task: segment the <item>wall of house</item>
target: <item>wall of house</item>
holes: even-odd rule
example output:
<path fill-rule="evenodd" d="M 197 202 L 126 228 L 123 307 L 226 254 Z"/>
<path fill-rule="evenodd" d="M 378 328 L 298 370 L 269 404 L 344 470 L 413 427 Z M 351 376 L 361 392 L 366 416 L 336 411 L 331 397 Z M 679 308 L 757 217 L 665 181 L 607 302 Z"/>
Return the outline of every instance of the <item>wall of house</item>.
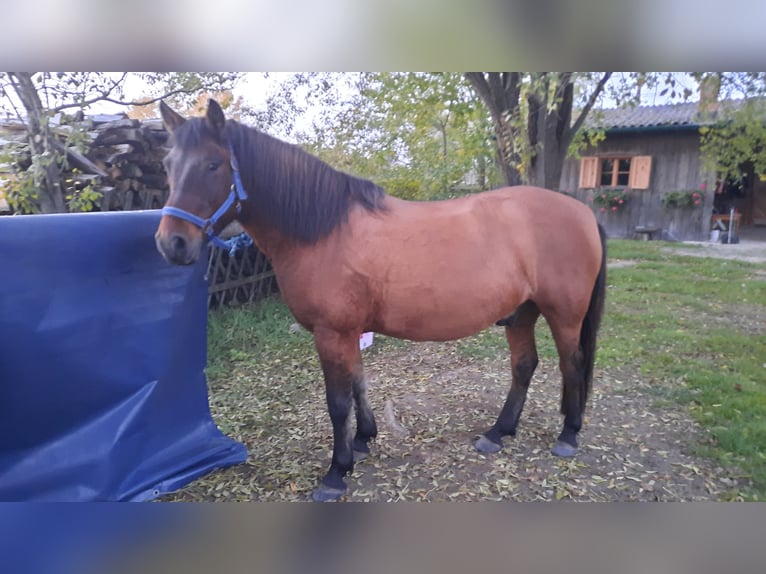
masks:
<path fill-rule="evenodd" d="M 668 192 L 686 190 L 701 190 L 701 185 L 705 180 L 699 150 L 699 134 L 695 131 L 648 131 L 641 133 L 611 134 L 595 148 L 583 152 L 581 156 L 594 156 L 618 154 L 628 156 L 652 156 L 652 163 L 649 189 L 643 190 L 634 190 L 628 206 L 624 211 L 616 213 L 602 213 L 597 206 L 594 211 L 610 237 L 632 237 L 636 227 L 655 227 L 662 230 L 662 238 L 674 240 L 706 240 L 709 236 L 709 224 L 712 211 L 712 190 L 705 191 L 705 200 L 698 208 L 668 209 L 662 205 L 661 196 Z M 589 198 L 590 192 L 578 188 L 580 168 L 580 159 L 566 159 L 562 175 L 560 190 L 566 192 L 591 205 Z M 706 182 L 708 187 L 713 185 Z"/>

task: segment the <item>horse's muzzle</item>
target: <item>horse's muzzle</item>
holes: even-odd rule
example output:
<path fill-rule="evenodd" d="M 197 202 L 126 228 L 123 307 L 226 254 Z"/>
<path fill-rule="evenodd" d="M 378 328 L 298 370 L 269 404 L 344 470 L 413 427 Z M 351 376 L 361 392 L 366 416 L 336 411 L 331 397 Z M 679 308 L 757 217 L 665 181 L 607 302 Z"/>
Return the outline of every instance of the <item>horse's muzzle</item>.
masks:
<path fill-rule="evenodd" d="M 190 265 L 195 263 L 199 259 L 201 248 L 201 242 L 200 238 L 190 239 L 178 233 L 162 234 L 158 233 L 154 236 L 157 248 L 160 253 L 169 263 L 177 265 Z"/>

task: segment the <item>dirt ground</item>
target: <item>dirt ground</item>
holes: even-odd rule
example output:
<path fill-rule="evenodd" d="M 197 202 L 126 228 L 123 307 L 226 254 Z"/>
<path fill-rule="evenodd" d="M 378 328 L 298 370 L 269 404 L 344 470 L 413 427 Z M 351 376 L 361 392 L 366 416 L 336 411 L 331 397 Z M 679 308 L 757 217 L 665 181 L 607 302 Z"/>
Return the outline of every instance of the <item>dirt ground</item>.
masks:
<path fill-rule="evenodd" d="M 541 500 L 564 499 L 599 501 L 652 500 L 715 500 L 739 483 L 732 472 L 697 458 L 690 453 L 691 444 L 705 440 L 693 421 L 676 406 L 662 402 L 650 387 L 655 383 L 631 372 L 596 371 L 594 390 L 582 432 L 580 453 L 572 460 L 561 460 L 548 453 L 560 430 L 561 418 L 558 414 L 560 381 L 557 365 L 551 360 L 541 361 L 533 381 L 516 438 L 506 438 L 504 450 L 491 456 L 473 450 L 472 439 L 494 421 L 508 388 L 509 376 L 505 361 L 465 359 L 444 345 L 418 344 L 393 360 L 387 352 L 385 361 L 367 360 L 375 393 L 391 397 L 386 402 L 397 418 L 385 417 L 373 457 L 358 466 L 350 499 L 396 500 L 406 488 L 410 498 L 433 500 Z M 376 375 L 385 369 L 386 374 L 382 382 Z M 414 381 L 404 387 L 400 381 Z"/>
<path fill-rule="evenodd" d="M 494 422 L 508 389 L 511 374 L 505 360 L 467 358 L 454 343 L 404 343 L 365 351 L 370 398 L 380 429 L 369 457 L 355 466 L 345 501 L 442 501 L 505 500 L 528 501 L 554 500 L 607 501 L 702 501 L 734 498 L 731 492 L 744 485 L 735 472 L 693 455 L 691 448 L 705 438 L 689 415 L 671 401 L 662 401 L 655 381 L 646 380 L 639 373 L 597 370 L 592 398 L 580 436 L 581 450 L 575 458 L 563 461 L 548 452 L 560 430 L 561 417 L 558 413 L 560 385 L 558 369 L 553 360 L 542 360 L 535 374 L 516 438 L 506 438 L 503 451 L 487 456 L 472 447 L 474 437 Z M 277 433 L 265 432 L 244 438 L 250 454 L 247 464 L 214 472 L 166 500 L 306 500 L 329 463 L 332 438 L 322 394 L 319 381 L 303 401 L 280 413 Z"/>

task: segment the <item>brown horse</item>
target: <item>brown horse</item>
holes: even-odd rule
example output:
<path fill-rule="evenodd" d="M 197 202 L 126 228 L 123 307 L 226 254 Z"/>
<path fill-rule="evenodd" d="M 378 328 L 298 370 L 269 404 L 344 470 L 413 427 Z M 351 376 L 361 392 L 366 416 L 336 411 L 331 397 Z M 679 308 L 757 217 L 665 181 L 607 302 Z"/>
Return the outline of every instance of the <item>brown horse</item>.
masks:
<path fill-rule="evenodd" d="M 495 424 L 474 444 L 482 453 L 501 450 L 503 436 L 514 435 L 538 359 L 533 330 L 541 313 L 550 326 L 561 361 L 563 429 L 551 451 L 557 456 L 574 456 L 592 376 L 596 337 L 604 304 L 606 256 L 605 235 L 587 206 L 562 194 L 527 186 L 499 189 L 452 200 L 414 203 L 389 196 L 374 183 L 342 173 L 300 149 L 224 117 L 221 107 L 211 99 L 205 117 L 186 120 L 163 103 L 160 108 L 171 146 L 165 160 L 171 191 L 155 238 L 159 251 L 172 264 L 190 264 L 200 257 L 208 239 L 218 241 L 216 233 L 236 218 L 258 246 L 270 258 L 284 299 L 297 321 L 312 333 L 324 373 L 326 398 L 334 436 L 331 466 L 312 496 L 316 500 L 338 499 L 347 488 L 344 478 L 353 468 L 355 453 L 365 455 L 378 428 L 367 398 L 359 342 L 360 334 L 367 331 L 418 341 L 448 341 L 472 335 L 494 324 L 503 325 L 511 353 L 512 385 Z M 355 405 L 356 433 L 352 438 L 351 413 Z M 240 173 L 236 159 L 243 161 Z"/>

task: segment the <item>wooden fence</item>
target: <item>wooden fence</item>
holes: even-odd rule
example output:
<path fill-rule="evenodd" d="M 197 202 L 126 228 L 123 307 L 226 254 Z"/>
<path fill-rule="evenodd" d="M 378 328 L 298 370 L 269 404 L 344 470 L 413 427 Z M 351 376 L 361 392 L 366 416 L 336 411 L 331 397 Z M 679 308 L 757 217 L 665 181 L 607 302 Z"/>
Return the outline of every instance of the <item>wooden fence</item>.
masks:
<path fill-rule="evenodd" d="M 254 245 L 239 248 L 232 256 L 226 249 L 213 246 L 210 248 L 207 273 L 208 281 L 208 309 L 219 309 L 225 305 L 235 305 L 254 302 L 279 292 L 274 272 L 270 263 L 263 253 Z"/>

